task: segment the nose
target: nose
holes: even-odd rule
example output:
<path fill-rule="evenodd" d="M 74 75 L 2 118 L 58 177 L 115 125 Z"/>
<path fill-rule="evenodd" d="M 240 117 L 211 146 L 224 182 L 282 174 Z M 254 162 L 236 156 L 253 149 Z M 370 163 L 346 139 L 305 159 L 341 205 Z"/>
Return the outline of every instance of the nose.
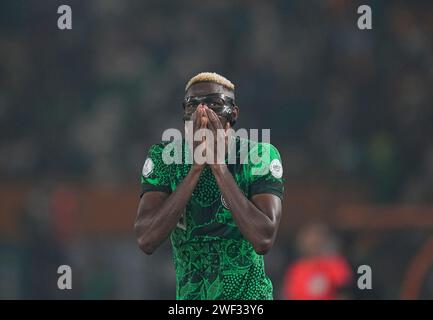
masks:
<path fill-rule="evenodd" d="M 208 105 L 206 103 L 202 102 L 198 105 L 197 109 L 198 108 L 200 108 L 200 107 L 204 108 Z"/>

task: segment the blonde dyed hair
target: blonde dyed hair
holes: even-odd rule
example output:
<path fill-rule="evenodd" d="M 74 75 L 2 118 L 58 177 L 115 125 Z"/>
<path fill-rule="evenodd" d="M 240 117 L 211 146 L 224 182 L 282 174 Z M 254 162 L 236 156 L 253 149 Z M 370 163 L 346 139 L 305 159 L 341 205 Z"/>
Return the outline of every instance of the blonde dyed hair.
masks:
<path fill-rule="evenodd" d="M 201 82 L 211 82 L 216 83 L 225 87 L 226 88 L 234 91 L 235 86 L 234 85 L 231 81 L 224 77 L 216 73 L 212 72 L 203 72 L 198 74 L 189 80 L 186 86 L 185 91 L 185 92 L 194 84 Z"/>

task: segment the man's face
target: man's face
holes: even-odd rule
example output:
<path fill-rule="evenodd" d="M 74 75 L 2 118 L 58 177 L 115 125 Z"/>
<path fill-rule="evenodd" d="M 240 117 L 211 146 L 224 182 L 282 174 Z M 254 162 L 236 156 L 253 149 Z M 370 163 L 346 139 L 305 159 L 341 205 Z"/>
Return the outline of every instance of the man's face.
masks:
<path fill-rule="evenodd" d="M 221 102 L 217 102 L 222 99 L 218 95 L 222 95 L 229 98 L 234 99 L 234 93 L 223 86 L 215 83 L 209 82 L 201 82 L 193 85 L 189 88 L 184 97 L 196 97 L 213 96 L 216 98 L 213 98 L 215 102 L 214 104 L 211 103 L 212 99 L 209 103 L 203 102 L 203 104 L 206 104 L 209 108 L 214 110 L 218 114 L 219 111 L 221 111 Z M 225 129 L 227 121 L 225 116 L 218 115 L 222 125 Z M 238 108 L 235 106 L 233 106 L 232 111 L 232 118 L 236 119 L 238 112 Z M 187 108 L 185 115 L 190 114 L 189 112 L 195 111 L 194 108 L 199 106 L 195 104 L 192 108 Z"/>

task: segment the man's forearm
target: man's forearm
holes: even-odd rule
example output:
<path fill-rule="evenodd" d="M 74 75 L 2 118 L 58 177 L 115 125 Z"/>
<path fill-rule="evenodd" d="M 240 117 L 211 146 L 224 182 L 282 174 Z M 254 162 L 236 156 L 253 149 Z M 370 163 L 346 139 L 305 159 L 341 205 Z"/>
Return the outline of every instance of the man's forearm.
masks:
<path fill-rule="evenodd" d="M 182 182 L 170 196 L 158 207 L 154 209 L 151 215 L 139 213 L 139 215 L 143 218 L 138 219 L 135 225 L 138 241 L 151 252 L 164 241 L 175 227 L 179 220 L 198 182 L 202 170 L 194 165 Z"/>
<path fill-rule="evenodd" d="M 233 177 L 229 171 L 226 165 L 217 165 L 211 167 L 222 194 L 241 232 L 248 241 L 252 243 L 255 249 L 259 253 L 264 253 L 269 247 L 269 243 L 273 241 L 275 226 L 275 221 L 273 221 L 264 213 L 253 204 L 250 200 L 246 198 L 237 185 Z"/>

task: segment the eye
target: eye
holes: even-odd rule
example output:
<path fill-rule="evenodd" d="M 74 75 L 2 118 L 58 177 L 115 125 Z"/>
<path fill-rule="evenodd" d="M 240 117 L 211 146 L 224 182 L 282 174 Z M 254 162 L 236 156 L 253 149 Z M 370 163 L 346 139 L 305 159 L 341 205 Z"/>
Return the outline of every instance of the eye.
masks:
<path fill-rule="evenodd" d="M 191 101 L 187 103 L 185 107 L 185 110 L 193 111 L 197 108 L 198 104 L 196 101 Z"/>
<path fill-rule="evenodd" d="M 219 109 L 223 107 L 224 105 L 224 101 L 219 99 L 214 100 L 210 101 L 209 100 L 208 106 L 214 109 Z"/>

